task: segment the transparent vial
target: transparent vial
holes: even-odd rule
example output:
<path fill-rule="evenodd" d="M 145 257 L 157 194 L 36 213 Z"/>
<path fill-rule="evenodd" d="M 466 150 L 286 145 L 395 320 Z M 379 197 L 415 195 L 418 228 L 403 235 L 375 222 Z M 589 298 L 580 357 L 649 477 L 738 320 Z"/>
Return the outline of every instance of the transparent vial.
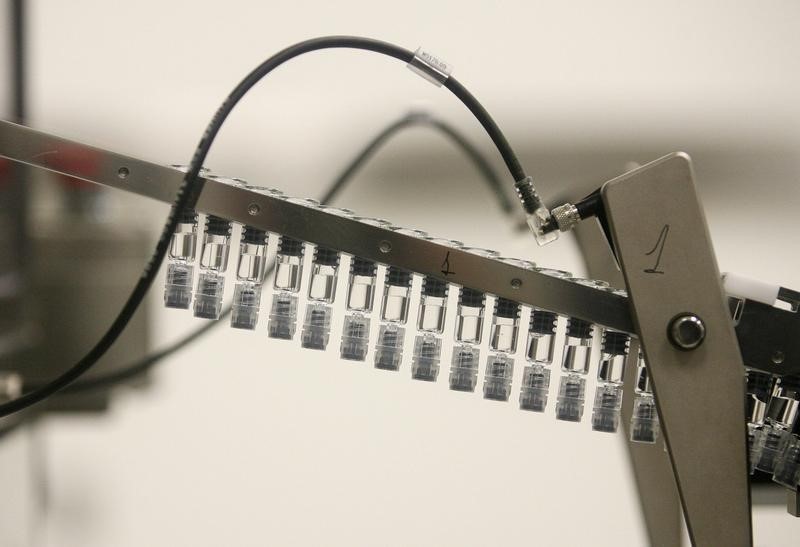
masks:
<path fill-rule="evenodd" d="M 415 342 L 412 363 L 412 379 L 433 382 L 437 379 L 440 368 L 439 366 L 442 341 L 440 337 L 430 332 L 420 333 L 415 339 Z"/>
<path fill-rule="evenodd" d="M 274 294 L 268 324 L 268 336 L 272 338 L 291 340 L 296 330 L 298 298 L 297 294 L 301 289 L 304 249 L 304 242 L 285 236 L 279 238 L 274 281 Z"/>
<path fill-rule="evenodd" d="M 369 314 L 373 309 L 377 274 L 377 267 L 376 262 L 353 255 L 351 259 L 346 306 L 349 311 L 357 311 Z M 356 217 L 355 220 L 368 225 L 383 228 L 390 228 L 392 224 L 385 220 L 374 218 Z"/>
<path fill-rule="evenodd" d="M 768 374 L 748 368 L 747 373 L 747 391 L 746 402 L 747 434 L 750 468 L 750 474 L 754 473 L 757 460 L 757 451 L 756 440 L 757 434 L 764 424 L 773 383 L 773 377 Z"/>
<path fill-rule="evenodd" d="M 367 314 L 372 313 L 377 272 L 377 263 L 355 256 L 351 258 L 346 307 L 349 313 L 345 316 L 340 350 L 340 354 L 343 359 L 357 361 L 364 361 L 367 355 L 370 327 L 370 318 Z"/>
<path fill-rule="evenodd" d="M 550 367 L 553 361 L 557 320 L 557 314 L 549 311 L 532 308 L 528 329 L 528 335 L 526 349 L 526 359 L 529 364 L 524 369 L 519 401 L 521 409 L 537 412 L 543 412 L 547 405 L 551 372 Z"/>
<path fill-rule="evenodd" d="M 278 251 L 275 259 L 276 263 L 274 279 L 274 289 L 298 293 L 301 287 L 303 266 L 304 248 L 304 242 L 285 236 L 280 236 L 278 244 Z"/>
<path fill-rule="evenodd" d="M 405 324 L 407 321 L 409 308 L 412 274 L 408 272 L 392 266 L 387 268 L 381 311 L 381 318 L 385 321 L 390 321 Z"/>
<path fill-rule="evenodd" d="M 586 376 L 589 372 L 594 326 L 591 322 L 573 317 L 567 319 L 563 354 L 562 359 L 562 371 L 566 374 L 561 378 L 556 408 L 556 418 L 565 421 L 577 422 L 581 421 L 584 409 Z M 600 281 L 570 278 L 576 283 L 600 290 L 609 290 L 609 284 Z"/>
<path fill-rule="evenodd" d="M 452 352 L 449 385 L 450 389 L 455 391 L 474 392 L 476 387 L 480 358 L 479 346 L 482 339 L 483 322 L 485 306 L 485 293 L 466 287 L 462 287 L 459 292 L 454 335 L 456 342 Z M 462 250 L 479 256 L 490 258 L 496 258 L 500 256 L 496 251 L 473 247 L 463 247 Z"/>
<path fill-rule="evenodd" d="M 375 368 L 385 370 L 398 371 L 402 361 L 404 334 L 405 330 L 401 324 L 393 322 L 381 323 L 375 353 Z"/>
<path fill-rule="evenodd" d="M 358 312 L 345 316 L 343 331 L 340 348 L 340 355 L 343 359 L 355 361 L 364 361 L 368 350 L 369 335 L 370 329 L 370 318 Z"/>
<path fill-rule="evenodd" d="M 612 433 L 618 431 L 623 394 L 624 368 L 629 351 L 630 336 L 629 334 L 604 328 L 601 332 L 601 355 L 598 370 L 598 384 L 595 396 L 592 417 L 592 430 Z"/>
<path fill-rule="evenodd" d="M 484 380 L 483 392 L 486 399 L 502 401 L 508 401 L 511 392 L 514 364 L 514 360 L 511 356 L 516 350 L 520 309 L 520 304 L 508 299 L 497 297 L 495 302 L 490 339 L 490 348 L 492 352 L 488 357 Z"/>
<path fill-rule="evenodd" d="M 343 359 L 355 361 L 365 361 L 368 347 L 371 320 L 368 314 L 373 311 L 377 273 L 377 266 L 375 262 L 354 255 L 351 259 L 348 283 L 346 307 L 349 312 L 344 321 L 342 337 L 340 348 L 340 354 Z M 356 217 L 353 219 L 371 226 L 383 228 L 390 228 L 392 224 L 385 220 L 376 218 Z"/>
<path fill-rule="evenodd" d="M 240 241 L 239 255 L 237 267 L 237 281 L 234 292 L 231 315 L 231 327 L 241 329 L 254 330 L 257 324 L 261 300 L 261 292 L 266 270 L 267 250 L 268 237 L 266 232 L 247 226 L 243 226 Z"/>
<path fill-rule="evenodd" d="M 415 339 L 414 350 L 412 360 L 412 379 L 427 381 L 436 381 L 438 375 L 442 341 L 440 335 L 443 334 L 448 293 L 448 286 L 446 282 L 430 276 L 425 276 L 423 280 L 421 297 L 418 315 L 417 327 L 420 332 Z"/>
<path fill-rule="evenodd" d="M 479 343 L 481 343 L 484 311 L 485 307 L 485 296 L 482 292 L 467 288 L 460 288 L 456 320 L 455 334 L 456 344 L 453 349 L 449 381 L 450 389 L 457 391 L 473 392 L 476 386 L 480 359 Z"/>
<path fill-rule="evenodd" d="M 301 343 L 302 347 L 308 349 L 325 350 L 329 340 L 330 326 L 332 311 L 331 306 L 320 302 L 312 302 L 307 305 L 305 320 L 303 330 L 301 336 Z"/>
<path fill-rule="evenodd" d="M 311 268 L 308 296 L 310 302 L 307 307 L 301 341 L 302 348 L 325 350 L 329 339 L 332 308 L 329 304 L 333 303 L 335 298 L 340 252 L 317 246 L 315 250 Z"/>
<path fill-rule="evenodd" d="M 558 315 L 553 312 L 532 307 L 528 330 L 526 349 L 526 360 L 529 364 L 524 368 L 520 397 L 520 409 L 538 412 L 543 412 L 547 406 L 551 375 L 551 367 L 554 355 Z M 567 279 L 573 277 L 570 272 L 545 268 L 533 267 L 539 273 L 563 279 Z"/>
<path fill-rule="evenodd" d="M 369 313 L 373 310 L 377 271 L 377 266 L 375 262 L 354 256 L 351 260 L 346 306 L 348 310 Z"/>
<path fill-rule="evenodd" d="M 773 481 L 786 487 L 792 489 L 796 488 L 800 482 L 800 438 L 796 435 L 790 435 L 784 448 L 777 460 L 773 477 Z"/>
<path fill-rule="evenodd" d="M 398 371 L 402 360 L 404 335 L 405 331 L 403 325 L 407 322 L 412 276 L 410 272 L 394 267 L 390 265 L 387 269 L 381 311 L 382 324 L 379 331 L 375 354 L 375 368 Z"/>
<path fill-rule="evenodd" d="M 231 222 L 209 214 L 206 218 L 204 237 L 200 259 L 200 270 L 194 303 L 194 317 L 218 320 L 221 309 L 225 280 L 224 274 L 227 267 L 230 245 Z"/>
<path fill-rule="evenodd" d="M 562 371 L 566 374 L 561 377 L 556 407 L 556 418 L 564 421 L 577 422 L 581 421 L 584 408 L 586 375 L 589 371 L 593 333 L 593 325 L 586 321 L 575 318 L 567 318 L 565 340 L 562 361 Z"/>
<path fill-rule="evenodd" d="M 471 344 L 464 343 L 456 345 L 453 349 L 449 380 L 449 386 L 452 391 L 474 392 L 477 382 L 480 355 L 480 351 L 478 347 Z"/>
<path fill-rule="evenodd" d="M 785 448 L 791 436 L 791 432 L 797 424 L 798 416 L 800 412 L 800 378 L 783 376 L 775 384 L 767 408 L 764 426 L 756 433 L 754 441 L 755 443 L 754 458 L 756 462 L 755 467 L 760 470 L 769 473 L 774 473 L 779 456 Z"/>
<path fill-rule="evenodd" d="M 767 424 L 756 432 L 754 441 L 756 446 L 757 461 L 755 467 L 759 470 L 771 474 L 775 472 L 778 461 L 790 438 L 789 432 L 773 424 Z"/>
<path fill-rule="evenodd" d="M 496 297 L 490 335 L 490 348 L 495 351 L 501 352 L 512 353 L 516 351 L 519 323 L 520 303 L 500 297 Z"/>
<path fill-rule="evenodd" d="M 197 237 L 198 217 L 196 212 L 192 208 L 181 212 L 178 224 L 172 236 L 168 253 L 168 262 L 164 296 L 165 307 L 180 309 L 189 309 L 192 297 L 192 288 Z"/>
<path fill-rule="evenodd" d="M 482 339 L 483 323 L 485 304 L 485 296 L 482 292 L 467 288 L 461 288 L 459 292 L 459 299 L 457 309 L 455 338 L 458 342 L 479 345 Z"/>
<path fill-rule="evenodd" d="M 483 389 L 483 395 L 485 399 L 500 401 L 508 401 L 511 393 L 514 364 L 513 358 L 505 353 L 491 353 L 487 360 Z"/>
<path fill-rule="evenodd" d="M 311 271 L 308 292 L 308 298 L 312 300 L 328 303 L 332 303 L 335 298 L 339 264 L 340 260 L 340 252 L 329 249 L 320 247 L 316 247 L 314 251 L 314 256 L 311 265 Z"/>
<path fill-rule="evenodd" d="M 659 436 L 660 424 L 649 375 L 642 351 L 640 350 L 638 356 L 637 375 L 636 379 L 634 400 L 630 430 L 630 441 L 649 444 L 654 444 Z"/>

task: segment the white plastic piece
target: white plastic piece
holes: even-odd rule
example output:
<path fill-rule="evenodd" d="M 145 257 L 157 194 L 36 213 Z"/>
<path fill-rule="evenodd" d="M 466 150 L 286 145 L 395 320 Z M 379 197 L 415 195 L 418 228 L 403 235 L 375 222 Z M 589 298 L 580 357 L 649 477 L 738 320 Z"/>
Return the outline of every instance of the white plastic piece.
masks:
<path fill-rule="evenodd" d="M 447 80 L 452 72 L 452 66 L 448 63 L 422 48 L 418 48 L 412 60 L 407 66 L 411 70 L 438 87 L 441 87 Z"/>
<path fill-rule="evenodd" d="M 751 279 L 738 275 L 727 272 L 722 274 L 722 282 L 724 290 L 727 295 L 757 301 L 771 306 L 775 304 L 780 289 L 780 285 L 775 285 L 758 280 Z"/>

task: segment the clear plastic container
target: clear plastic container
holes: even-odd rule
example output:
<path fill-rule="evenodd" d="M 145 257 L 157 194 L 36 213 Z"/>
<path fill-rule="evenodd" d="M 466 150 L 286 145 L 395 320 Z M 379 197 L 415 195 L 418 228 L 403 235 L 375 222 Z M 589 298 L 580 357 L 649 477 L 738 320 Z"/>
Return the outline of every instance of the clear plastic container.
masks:
<path fill-rule="evenodd" d="M 453 349 L 449 381 L 450 389 L 456 391 L 473 392 L 476 388 L 480 356 L 480 352 L 479 347 L 466 343 L 456 345 Z"/>
<path fill-rule="evenodd" d="M 243 226 L 239 249 L 239 257 L 237 267 L 237 283 L 235 287 L 231 315 L 231 326 L 235 328 L 252 330 L 256 328 L 260 306 L 262 285 L 265 277 L 267 256 L 267 236 L 266 232 L 247 226 Z"/>
<path fill-rule="evenodd" d="M 556 329 L 558 316 L 554 313 L 532 307 L 528 328 L 528 335 L 526 349 L 526 359 L 529 364 L 524 369 L 519 401 L 521 409 L 537 412 L 543 412 L 546 408 L 548 400 L 551 372 L 550 368 L 554 355 Z"/>
<path fill-rule="evenodd" d="M 354 313 L 345 316 L 344 321 L 343 333 L 340 348 L 340 355 L 343 359 L 357 361 L 365 361 L 368 348 L 370 327 L 370 318 L 360 313 Z"/>
<path fill-rule="evenodd" d="M 535 363 L 524 368 L 522 384 L 520 394 L 520 409 L 538 412 L 544 412 L 547 406 L 551 371 L 548 367 L 541 363 Z"/>
<path fill-rule="evenodd" d="M 767 473 L 774 473 L 778 459 L 791 437 L 791 433 L 797 425 L 798 415 L 800 411 L 800 379 L 784 376 L 775 383 L 767 408 L 764 426 L 755 433 L 754 459 L 756 468 Z"/>
<path fill-rule="evenodd" d="M 592 323 L 575 317 L 571 317 L 567 319 L 561 369 L 564 374 L 561 378 L 556 408 L 556 416 L 559 420 L 575 422 L 581 421 L 584 407 L 586 376 L 590 368 L 593 337 L 595 328 Z M 572 282 L 602 290 L 608 290 L 608 284 L 600 281 L 571 278 Z"/>
<path fill-rule="evenodd" d="M 442 342 L 441 338 L 431 333 L 421 333 L 415 339 L 414 352 L 412 362 L 412 378 L 416 380 L 428 381 L 432 382 L 437 380 L 440 367 L 439 366 Z"/>
<path fill-rule="evenodd" d="M 268 329 L 268 336 L 272 338 L 291 340 L 296 330 L 298 300 L 297 295 L 287 291 L 283 291 L 274 294 L 269 318 Z"/>
<path fill-rule="evenodd" d="M 404 334 L 404 329 L 400 324 L 391 322 L 381 324 L 375 351 L 375 368 L 386 370 L 395 371 L 399 370 L 402 361 Z"/>
<path fill-rule="evenodd" d="M 592 419 L 592 429 L 596 431 L 616 433 L 619 425 L 621 407 L 623 395 L 624 369 L 629 352 L 630 334 L 604 328 L 601 332 L 601 354 L 598 369 L 598 385 L 595 396 Z"/>
<path fill-rule="evenodd" d="M 335 299 L 340 252 L 317 246 L 315 250 L 312 262 L 308 296 L 310 302 L 307 308 L 301 339 L 302 348 L 325 350 L 329 339 L 331 318 L 333 311 L 331 305 Z"/>
<path fill-rule="evenodd" d="M 387 268 L 386 279 L 381 310 L 381 318 L 385 321 L 391 321 L 404 324 L 407 322 L 410 299 L 411 287 L 411 273 L 391 266 Z"/>
<path fill-rule="evenodd" d="M 653 444 L 657 441 L 660 431 L 660 423 L 649 375 L 641 349 L 638 355 L 638 364 L 633 407 L 630 430 L 630 440 L 633 442 Z"/>
<path fill-rule="evenodd" d="M 485 399 L 501 401 L 508 401 L 511 393 L 512 382 L 514 365 L 514 361 L 512 357 L 503 353 L 493 353 L 487 358 L 486 370 L 484 380 L 483 393 Z"/>
<path fill-rule="evenodd" d="M 306 311 L 305 321 L 301 337 L 301 344 L 303 348 L 321 350 L 325 350 L 329 340 L 332 311 L 331 307 L 325 304 L 317 302 L 313 302 L 308 304 Z"/>
<path fill-rule="evenodd" d="M 788 440 L 784 449 L 778 459 L 773 477 L 773 481 L 786 487 L 792 489 L 796 488 L 800 482 L 800 438 L 795 435 L 791 435 Z"/>
<path fill-rule="evenodd" d="M 205 228 L 199 266 L 200 270 L 194 304 L 194 316 L 196 317 L 215 320 L 219 318 L 224 291 L 225 279 L 224 274 L 227 268 L 230 245 L 231 222 L 209 214 L 206 218 Z"/>
<path fill-rule="evenodd" d="M 269 318 L 268 331 L 269 337 L 288 340 L 292 339 L 296 330 L 298 298 L 297 294 L 301 290 L 303 263 L 305 244 L 301 241 L 285 236 L 279 238 L 274 281 L 274 288 L 273 299 Z"/>

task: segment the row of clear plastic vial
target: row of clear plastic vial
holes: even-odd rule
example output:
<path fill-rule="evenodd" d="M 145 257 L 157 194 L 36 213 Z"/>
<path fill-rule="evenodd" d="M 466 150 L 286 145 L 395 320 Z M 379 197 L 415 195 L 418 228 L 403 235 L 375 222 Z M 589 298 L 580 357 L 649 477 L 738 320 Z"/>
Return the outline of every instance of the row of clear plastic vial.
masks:
<path fill-rule="evenodd" d="M 748 424 L 747 428 L 750 457 L 750 472 L 753 473 L 756 469 L 772 475 L 775 482 L 790 488 L 796 488 L 800 483 L 800 421 L 798 417 L 800 410 L 800 378 L 790 376 L 774 377 L 769 374 L 754 370 L 747 370 L 747 408 Z"/>
<path fill-rule="evenodd" d="M 200 252 L 196 289 L 193 294 L 194 263 L 198 237 L 198 215 L 192 210 L 183 213 L 171 243 L 164 298 L 167 307 L 188 309 L 192 306 L 195 316 L 212 320 L 220 317 L 232 228 L 232 222 L 207 214 Z M 566 421 L 581 422 L 596 326 L 582 319 L 567 317 L 561 364 L 562 373 L 556 405 L 556 418 Z M 450 284 L 432 276 L 423 276 L 412 360 L 412 378 L 425 381 L 437 381 Z M 462 286 L 459 291 L 449 384 L 452 390 L 473 392 L 477 385 L 486 297 L 485 293 Z M 354 255 L 350 261 L 340 354 L 343 359 L 362 361 L 366 359 L 377 280 L 377 263 Z M 557 313 L 532 307 L 527 331 L 526 360 L 519 400 L 521 409 L 539 412 L 546 410 L 556 339 Z M 245 225 L 241 231 L 230 326 L 243 329 L 256 329 L 263 285 L 266 275 L 268 233 Z M 497 296 L 492 316 L 483 388 L 484 398 L 503 401 L 510 399 L 521 308 L 520 303 Z M 387 266 L 380 310 L 380 323 L 374 355 L 375 368 L 399 371 L 410 305 L 412 272 Z M 597 385 L 592 416 L 592 429 L 613 433 L 619 428 L 624 367 L 629 351 L 630 334 L 601 327 L 599 337 L 601 346 Z M 315 246 L 308 286 L 308 301 L 301 334 L 302 347 L 323 350 L 328 346 L 341 252 Z M 296 331 L 298 298 L 302 283 L 305 242 L 278 235 L 273 297 L 268 319 L 268 335 L 273 338 L 292 339 Z M 399 232 L 580 283 L 602 290 L 612 290 L 603 282 L 572 278 L 568 272 L 539 268 L 525 260 L 500 258 L 495 251 L 464 247 L 460 242 L 431 238 L 423 232 L 395 227 L 385 220 L 356 217 L 351 211 L 323 206 L 313 200 L 284 197 L 277 189 L 248 187 L 252 190 Z M 632 441 L 654 443 L 659 433 L 659 422 L 647 371 L 640 353 L 631 432 Z M 245 184 L 234 179 L 227 179 L 234 184 Z"/>

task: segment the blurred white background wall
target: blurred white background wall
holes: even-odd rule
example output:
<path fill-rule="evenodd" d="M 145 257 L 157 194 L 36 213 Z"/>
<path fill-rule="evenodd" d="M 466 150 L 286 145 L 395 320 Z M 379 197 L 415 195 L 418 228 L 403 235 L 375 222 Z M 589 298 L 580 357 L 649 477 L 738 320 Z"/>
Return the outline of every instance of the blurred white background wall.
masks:
<path fill-rule="evenodd" d="M 584 191 L 623 171 L 626 161 L 644 162 L 679 148 L 692 154 L 721 268 L 800 288 L 796 247 L 800 138 L 799 5 L 795 2 L 402 2 L 169 2 L 35 1 L 31 3 L 31 126 L 162 163 L 187 163 L 206 123 L 227 92 L 257 63 L 281 48 L 305 38 L 329 34 L 358 34 L 430 49 L 455 65 L 455 74 L 490 110 L 548 197 Z M 446 389 L 447 351 L 438 384 L 411 382 L 408 361 L 397 375 L 337 360 L 339 317 L 327 353 L 301 351 L 298 344 L 268 340 L 263 327 L 254 335 L 222 327 L 156 369 L 150 390 L 122 393 L 107 416 L 50 418 L 36 433 L 37 446 L 45 448 L 49 503 L 39 539 L 46 546 L 235 545 L 642 545 L 646 541 L 621 439 L 591 432 L 589 423 L 556 423 L 551 409 L 543 416 L 518 411 L 515 401 L 523 364 L 519 358 L 511 403 L 501 404 Z M 456 124 L 488 153 L 508 184 L 512 183 L 477 123 L 451 95 L 419 79 L 394 60 L 363 52 L 332 51 L 310 54 L 278 69 L 245 99 L 222 131 L 207 163 L 214 171 L 277 187 L 297 196 L 316 196 L 369 137 L 409 108 L 425 108 Z M 346 190 L 336 204 L 557 268 L 583 272 L 577 250 L 569 238 L 543 249 L 513 230 L 462 155 L 430 130 L 414 129 L 398 137 Z M 756 511 L 757 545 L 789 545 L 800 536 L 800 523 L 776 507 Z M 188 314 L 161 310 L 159 286 L 150 295 L 156 308 L 155 345 L 162 346 L 200 323 Z M 116 208 L 125 222 L 144 219 L 155 235 L 167 207 L 119 195 Z"/>

